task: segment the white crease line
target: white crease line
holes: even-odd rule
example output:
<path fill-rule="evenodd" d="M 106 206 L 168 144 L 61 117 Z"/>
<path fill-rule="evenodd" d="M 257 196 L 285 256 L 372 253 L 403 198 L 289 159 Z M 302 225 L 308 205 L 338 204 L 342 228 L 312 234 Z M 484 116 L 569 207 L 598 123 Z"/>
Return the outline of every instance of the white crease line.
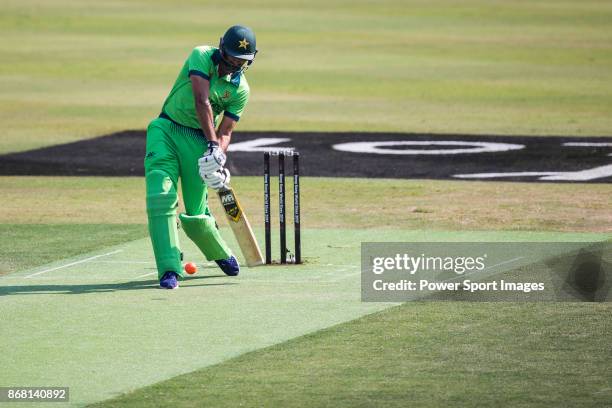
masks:
<path fill-rule="evenodd" d="M 484 269 L 483 270 L 491 269 L 495 267 L 509 263 L 511 263 L 524 258 L 524 256 L 520 256 L 512 259 L 495 264 Z"/>
<path fill-rule="evenodd" d="M 150 273 L 149 273 L 137 276 L 134 278 L 132 279 L 136 279 L 152 275 L 157 275 L 157 272 L 152 272 Z"/>
<path fill-rule="evenodd" d="M 99 263 L 118 264 L 153 264 L 156 262 L 152 261 L 106 261 L 100 260 L 102 261 L 95 261 L 92 263 Z"/>
<path fill-rule="evenodd" d="M 104 254 L 98 255 L 88 258 L 60 266 L 44 270 L 27 276 L 24 278 L 26 279 L 49 272 L 57 270 L 75 265 L 87 262 L 91 260 L 106 256 L 112 255 L 124 251 L 120 249 Z"/>

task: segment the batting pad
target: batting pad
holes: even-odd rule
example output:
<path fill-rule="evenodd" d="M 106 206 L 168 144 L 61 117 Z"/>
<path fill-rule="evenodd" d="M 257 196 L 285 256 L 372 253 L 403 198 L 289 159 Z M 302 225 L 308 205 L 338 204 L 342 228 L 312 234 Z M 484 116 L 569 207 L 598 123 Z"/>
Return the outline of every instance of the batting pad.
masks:
<path fill-rule="evenodd" d="M 184 232 L 197 246 L 209 261 L 227 259 L 232 255 L 231 251 L 220 235 L 213 217 L 205 214 L 190 216 L 182 212 L 179 216 Z"/>
<path fill-rule="evenodd" d="M 183 275 L 180 258 L 180 251 L 176 221 L 175 220 L 176 210 L 178 203 L 178 197 L 174 183 L 166 172 L 159 170 L 154 170 L 147 173 L 146 178 L 146 182 L 147 194 L 146 198 L 149 227 L 149 231 L 155 255 L 159 279 L 166 271 L 173 271 L 181 276 Z"/>

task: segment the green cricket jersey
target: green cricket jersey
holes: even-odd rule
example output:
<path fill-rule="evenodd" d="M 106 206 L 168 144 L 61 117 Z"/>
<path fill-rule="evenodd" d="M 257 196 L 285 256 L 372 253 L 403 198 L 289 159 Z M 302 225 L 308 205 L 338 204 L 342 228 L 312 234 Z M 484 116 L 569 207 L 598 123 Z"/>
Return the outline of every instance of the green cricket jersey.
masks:
<path fill-rule="evenodd" d="M 201 127 L 196 113 L 194 97 L 190 79 L 190 75 L 197 75 L 210 81 L 209 99 L 211 104 L 216 128 L 224 115 L 238 121 L 242 114 L 248 101 L 250 91 L 244 73 L 240 72 L 222 77 L 218 73 L 218 66 L 221 59 L 220 51 L 216 48 L 211 46 L 199 46 L 194 48 L 181 70 L 169 95 L 163 105 L 162 113 L 175 122 L 184 126 L 200 129 Z"/>

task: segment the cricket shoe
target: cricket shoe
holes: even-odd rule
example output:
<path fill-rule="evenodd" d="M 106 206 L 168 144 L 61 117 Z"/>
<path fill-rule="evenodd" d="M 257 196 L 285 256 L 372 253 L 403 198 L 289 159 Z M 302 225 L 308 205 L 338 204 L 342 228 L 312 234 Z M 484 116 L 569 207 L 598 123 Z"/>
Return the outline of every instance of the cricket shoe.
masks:
<path fill-rule="evenodd" d="M 224 260 L 217 260 L 215 261 L 224 273 L 229 276 L 238 276 L 240 268 L 237 259 L 233 255 L 228 258 Z"/>
<path fill-rule="evenodd" d="M 169 271 L 164 273 L 164 274 L 160 280 L 160 286 L 161 288 L 170 289 L 174 289 L 178 288 L 179 285 L 178 280 L 178 276 L 175 272 Z"/>

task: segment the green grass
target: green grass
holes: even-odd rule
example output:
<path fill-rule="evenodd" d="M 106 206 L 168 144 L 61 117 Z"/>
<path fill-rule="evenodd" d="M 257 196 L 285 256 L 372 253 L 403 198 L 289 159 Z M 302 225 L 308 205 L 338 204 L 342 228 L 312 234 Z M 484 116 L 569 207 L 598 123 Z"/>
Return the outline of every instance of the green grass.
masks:
<path fill-rule="evenodd" d="M 4 42 L 0 45 L 0 119 L 4 125 L 0 152 L 13 151 L 89 137 L 127 128 L 142 129 L 156 115 L 191 47 L 201 43 L 216 44 L 224 28 L 238 21 L 256 28 L 260 53 L 248 75 L 253 95 L 240 129 L 277 130 L 382 130 L 412 132 L 595 135 L 610 135 L 612 99 L 612 28 L 612 6 L 605 2 L 591 1 L 489 2 L 484 0 L 423 2 L 419 1 L 350 2 L 340 1 L 282 2 L 271 0 L 256 3 L 241 1 L 232 3 L 231 13 L 224 7 L 193 1 L 168 2 L 139 0 L 99 2 L 12 0 L 3 2 L 0 30 Z"/>
<path fill-rule="evenodd" d="M 69 258 L 101 248 L 144 237 L 148 233 L 145 225 L 132 224 L 124 225 L 100 224 L 0 224 L 0 234 L 3 238 L 0 244 L 0 275 L 48 263 L 62 259 Z"/>
<path fill-rule="evenodd" d="M 504 240 L 567 241 L 605 240 L 606 235 L 514 232 L 444 232 L 332 228 L 304 230 L 305 266 L 243 268 L 239 278 L 224 277 L 213 263 L 206 263 L 194 244 L 182 236 L 182 247 L 187 259 L 197 262 L 201 272 L 182 281 L 179 291 L 159 291 L 149 241 L 145 238 L 37 268 L 0 277 L 0 313 L 11 317 L 0 321 L 0 347 L 12 352 L 1 357 L 0 384 L 39 384 L 60 383 L 71 387 L 72 404 L 93 403 L 227 361 L 248 352 L 271 346 L 388 308 L 390 303 L 360 302 L 360 244 L 375 235 L 377 240 L 413 242 L 417 240 L 484 242 Z M 457 378 L 469 377 L 472 386 L 487 394 L 492 385 L 503 391 L 511 361 L 496 353 L 508 353 L 513 359 L 515 373 L 523 371 L 534 384 L 553 384 L 544 391 L 552 393 L 575 384 L 574 376 L 556 376 L 578 361 L 585 366 L 575 371 L 590 370 L 600 393 L 608 351 L 604 346 L 610 310 L 608 304 L 540 304 L 489 304 L 451 303 L 418 303 L 400 317 L 382 321 L 369 328 L 348 325 L 346 337 L 330 338 L 320 354 L 309 344 L 295 352 L 298 359 L 287 358 L 295 344 L 287 344 L 285 356 L 273 356 L 275 363 L 263 368 L 250 359 L 240 360 L 240 373 L 261 372 L 254 377 L 279 394 L 267 393 L 260 402 L 247 405 L 280 406 L 278 399 L 293 398 L 302 405 L 316 405 L 325 394 L 313 385 L 313 396 L 308 385 L 330 383 L 328 395 L 335 396 L 339 405 L 352 406 L 347 394 L 352 387 L 358 397 L 368 377 L 372 400 L 386 401 L 381 395 L 388 389 L 395 392 L 419 378 L 434 378 L 455 393 Z M 178 383 L 198 384 L 193 391 L 204 389 L 220 395 L 228 391 L 226 386 L 185 377 L 174 380 Z M 285 378 L 294 385 L 286 387 L 273 376 L 284 376 L 289 365 L 311 378 L 300 384 L 301 376 Z M 518 381 L 516 395 L 523 399 L 544 398 L 540 388 L 525 389 Z M 240 387 L 241 375 L 219 375 L 221 384 L 232 378 L 232 386 Z M 199 405 L 201 396 L 185 393 L 185 404 Z M 137 397 L 143 405 L 156 396 L 146 390 Z M 170 398 L 178 398 L 174 388 L 160 384 Z M 228 229 L 220 231 L 231 245 L 236 245 Z M 479 366 L 483 376 L 469 376 Z M 160 400 L 158 406 L 172 405 L 171 401 Z M 392 397 L 398 401 L 406 399 L 403 393 Z M 530 317 L 539 310 L 540 318 Z M 339 370 L 326 370 L 338 364 Z M 551 359 L 546 365 L 538 360 Z M 390 372 L 399 372 L 397 379 Z M 260 239 L 263 231 L 256 229 Z"/>
<path fill-rule="evenodd" d="M 606 405 L 612 397 L 609 368 L 612 363 L 612 348 L 608 337 L 612 307 L 608 304 L 519 304 L 497 303 L 410 303 L 275 346 L 247 354 L 221 364 L 178 377 L 99 404 L 94 407 L 197 406 L 233 407 L 237 406 L 318 407 L 368 407 L 372 406 L 401 407 L 463 406 L 468 407 L 509 406 L 534 407 L 567 406 L 598 407 Z"/>
<path fill-rule="evenodd" d="M 468 181 L 368 180 L 345 178 L 307 178 L 302 179 L 302 224 L 304 228 L 340 228 L 418 230 L 486 230 L 612 232 L 612 218 L 609 211 L 609 198 L 612 193 L 612 186 L 605 184 L 580 184 L 497 183 Z M 0 215 L 0 231 L 6 239 L 0 242 L 0 274 L 40 265 L 99 248 L 142 237 L 147 234 L 144 201 L 144 184 L 142 178 L 68 177 L 0 177 L 6 202 Z M 233 177 L 233 184 L 253 226 L 263 227 L 263 197 L 261 177 Z M 221 226 L 227 226 L 219 201 L 212 198 L 210 205 Z M 45 211 L 24 211 L 23 208 L 39 208 Z M 273 224 L 277 225 L 277 212 L 273 210 Z M 275 195 L 277 186 L 273 184 L 271 194 Z M 381 196 L 386 198 L 384 203 L 379 202 Z M 474 200 L 475 196 L 487 199 Z"/>
<path fill-rule="evenodd" d="M 105 405 L 168 406 L 222 405 L 233 406 L 242 401 L 245 405 L 286 406 L 369 406 L 378 404 L 404 406 L 408 400 L 415 406 L 449 405 L 476 406 L 504 405 L 540 406 L 565 401 L 575 405 L 595 405 L 609 397 L 607 347 L 603 333 L 609 332 L 609 305 L 584 304 L 517 304 L 417 303 L 308 336 L 136 391 Z M 591 185 L 303 178 L 303 219 L 306 235 L 324 227 L 369 230 L 380 240 L 397 240 L 407 230 L 424 229 L 419 236 L 433 236 L 435 229 L 611 232 L 612 226 L 607 204 L 611 186 Z M 2 177 L 0 181 L 7 200 L 0 217 L 3 242 L 0 247 L 1 271 L 12 272 L 54 261 L 146 235 L 142 178 L 44 177 Z M 79 303 L 86 311 L 102 302 L 106 310 L 118 301 L 129 305 L 139 298 L 138 308 L 153 302 L 153 309 L 139 318 L 139 331 L 154 329 L 159 337 L 157 293 L 146 289 L 156 281 L 142 282 L 128 278 L 144 273 L 137 269 L 122 277 L 121 284 L 104 283 L 119 271 L 115 266 L 108 273 L 92 268 L 83 282 L 71 283 L 79 274 L 65 270 L 67 278 L 47 276 L 42 287 L 10 296 L 33 302 L 22 321 L 45 321 L 52 300 L 60 317 L 66 308 L 56 297 L 68 292 L 67 303 Z M 196 310 L 208 310 L 208 314 L 193 319 L 210 323 L 216 309 L 223 309 L 224 287 L 215 287 L 203 297 L 185 287 L 171 303 L 188 315 L 200 298 L 209 302 Z M 255 226 L 261 227 L 261 179 L 237 176 L 234 181 Z M 81 340 L 73 344 L 86 356 L 89 347 L 101 348 L 103 342 L 97 330 L 80 323 Z M 142 343 L 122 346 L 126 361 L 143 357 Z M 182 347 L 191 346 L 200 328 L 187 325 L 181 340 Z M 60 334 L 51 332 L 57 355 L 66 351 L 58 343 Z M 167 379 L 176 372 L 139 382 L 140 386 Z M 151 256 L 148 244 L 142 253 L 129 254 L 139 260 Z M 28 371 L 45 379 L 50 366 L 43 371 Z M 164 335 L 176 338 L 175 329 L 165 328 Z M 305 243 L 305 256 L 312 256 L 313 246 Z M 23 208 L 44 208 L 45 212 L 27 211 Z M 211 201 L 216 214 L 220 214 L 217 202 Z M 254 305 L 269 298 L 253 298 Z M 107 293 L 109 299 L 99 300 L 100 293 Z M 89 370 L 87 363 L 73 369 Z M 342 248 L 344 256 L 354 247 Z M 104 330 L 109 336 L 116 327 Z M 244 329 L 241 336 L 253 331 Z"/>
<path fill-rule="evenodd" d="M 612 186 L 605 184 L 498 183 L 466 181 L 370 180 L 347 178 L 306 178 L 302 178 L 302 226 L 308 229 L 318 228 L 416 230 L 487 230 L 593 232 L 609 233 L 612 229 L 612 216 L 609 210 L 609 198 L 612 194 Z M 147 234 L 143 178 L 63 177 L 0 177 L 0 181 L 6 201 L 0 214 L 0 231 L 5 238 L 0 244 L 0 274 L 40 265 L 106 246 L 143 237 Z M 263 227 L 261 177 L 233 177 L 233 183 L 253 227 Z M 213 196 L 210 206 L 220 225 L 228 226 L 219 203 Z M 277 211 L 273 211 L 273 224 L 277 226 Z M 38 211 L 24 211 L 24 208 L 45 209 Z M 278 185 L 272 183 L 273 196 Z"/>
<path fill-rule="evenodd" d="M 461 230 L 492 230 L 606 232 L 612 231 L 612 215 L 609 210 L 609 198 L 612 193 L 612 186 L 607 184 L 504 183 L 469 181 L 332 178 L 303 177 L 301 185 L 302 192 L 303 222 L 305 228 L 365 228 Z M 12 177 L 0 177 L 0 184 L 6 200 L 0 213 L 0 223 L 109 224 L 146 224 L 144 181 L 141 177 L 120 178 L 88 177 Z M 253 225 L 263 226 L 263 182 L 261 177 L 237 177 L 231 180 Z M 225 220 L 218 200 L 212 196 L 209 203 L 220 224 L 225 226 Z M 272 183 L 272 193 L 276 194 L 277 183 Z M 38 211 L 23 211 L 28 208 L 45 209 Z"/>

